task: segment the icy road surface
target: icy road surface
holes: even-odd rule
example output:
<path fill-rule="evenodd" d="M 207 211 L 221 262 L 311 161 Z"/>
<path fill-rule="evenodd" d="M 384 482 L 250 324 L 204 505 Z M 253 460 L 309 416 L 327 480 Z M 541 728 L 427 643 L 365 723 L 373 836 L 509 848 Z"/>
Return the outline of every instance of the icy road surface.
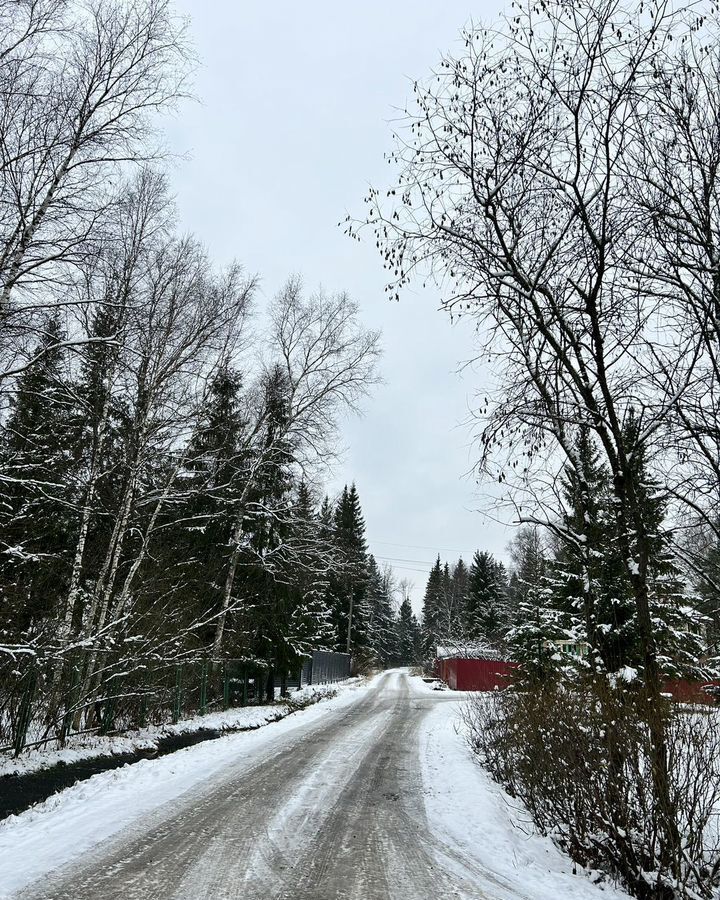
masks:
<path fill-rule="evenodd" d="M 585 878 L 570 875 L 570 863 L 546 840 L 519 832 L 508 819 L 500 791 L 486 781 L 454 729 L 458 694 L 434 692 L 402 671 L 383 674 L 351 702 L 342 701 L 324 715 L 311 713 L 295 727 L 266 726 L 245 742 L 229 737 L 225 748 L 236 747 L 236 757 L 173 799 L 145 814 L 75 862 L 51 871 L 24 892 L 7 895 L 35 900 L 265 900 L 387 900 L 429 900 L 438 896 L 495 900 L 618 897 L 614 889 L 602 892 Z M 61 800 L 59 808 L 30 817 L 23 833 L 21 816 L 7 834 L 23 841 L 14 860 L 19 866 L 34 839 L 41 856 L 50 841 L 62 841 L 49 819 L 64 812 Z M 76 824 L 79 841 L 91 845 L 80 813 L 75 824 L 68 799 L 64 815 L 69 839 Z M 126 771 L 141 790 L 148 777 L 135 774 L 135 765 Z M 204 758 L 197 746 L 184 759 L 202 764 Z M 85 810 L 95 802 L 98 829 L 105 826 L 97 817 L 100 800 L 86 797 Z M 36 861 L 35 878 L 49 867 Z M 0 830 L 0 851 L 10 849 Z M 17 888 L 28 882 L 18 875 Z M 110 793 L 107 814 L 113 815 Z"/>

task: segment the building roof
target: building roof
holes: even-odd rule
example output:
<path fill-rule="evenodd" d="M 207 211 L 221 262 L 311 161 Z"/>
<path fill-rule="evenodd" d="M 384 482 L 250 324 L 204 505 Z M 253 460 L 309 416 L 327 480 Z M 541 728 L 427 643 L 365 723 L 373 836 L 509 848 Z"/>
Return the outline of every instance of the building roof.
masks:
<path fill-rule="evenodd" d="M 436 658 L 441 659 L 464 658 L 475 659 L 498 660 L 502 658 L 500 653 L 484 644 L 479 642 L 453 643 L 448 643 L 436 646 Z"/>

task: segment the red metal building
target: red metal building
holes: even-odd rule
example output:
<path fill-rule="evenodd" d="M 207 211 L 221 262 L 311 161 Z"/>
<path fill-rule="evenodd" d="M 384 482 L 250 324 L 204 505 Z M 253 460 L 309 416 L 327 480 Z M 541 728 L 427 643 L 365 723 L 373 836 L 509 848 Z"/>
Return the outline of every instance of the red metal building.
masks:
<path fill-rule="evenodd" d="M 709 704 L 720 702 L 720 681 L 701 682 L 682 679 L 665 679 L 663 686 L 665 692 L 672 695 L 673 700 L 677 702 L 701 704 Z"/>
<path fill-rule="evenodd" d="M 520 664 L 486 656 L 452 655 L 444 648 L 438 648 L 438 657 L 435 661 L 435 675 L 452 689 L 462 691 L 491 691 L 508 687 L 513 672 Z M 677 679 L 665 679 L 664 689 L 676 702 L 709 704 L 720 702 L 720 681 L 703 683 Z"/>
<path fill-rule="evenodd" d="M 463 691 L 490 691 L 503 688 L 509 684 L 512 672 L 518 667 L 517 663 L 495 659 L 459 657 L 436 658 L 436 676 L 446 683 L 451 689 Z"/>

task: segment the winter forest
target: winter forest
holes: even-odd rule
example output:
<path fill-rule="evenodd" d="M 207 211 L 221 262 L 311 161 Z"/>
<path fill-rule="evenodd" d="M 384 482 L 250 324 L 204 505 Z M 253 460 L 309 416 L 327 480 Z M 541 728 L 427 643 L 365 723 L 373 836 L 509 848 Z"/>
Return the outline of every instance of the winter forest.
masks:
<path fill-rule="evenodd" d="M 340 223 L 348 239 L 375 244 L 388 276 L 387 295 L 402 302 L 418 283 L 437 286 L 444 313 L 476 333 L 473 471 L 487 516 L 514 528 L 504 556 L 481 546 L 468 559 L 438 555 L 424 582 L 421 616 L 412 611 L 411 585 L 370 552 L 360 483 L 329 490 L 347 421 L 370 406 L 383 381 L 381 338 L 350 295 L 307 284 L 293 272 L 272 300 L 260 300 L 260 273 L 215 264 L 207 248 L 180 227 L 161 119 L 189 102 L 195 58 L 190 34 L 168 0 L 0 0 L 0 751 L 17 756 L 35 746 L 63 747 L 72 736 L 158 725 L 241 701 L 283 698 L 315 650 L 350 654 L 354 676 L 404 666 L 431 679 L 438 650 L 515 665 L 509 686 L 464 702 L 463 727 L 474 756 L 535 824 L 578 863 L 644 900 L 712 900 L 720 887 L 720 97 L 720 15 L 715 8 L 613 1 L 514 3 L 493 26 L 467 26 L 455 53 L 418 78 L 392 141 L 387 183 L 369 188 L 364 213 Z"/>
<path fill-rule="evenodd" d="M 332 464 L 340 418 L 356 410 L 378 379 L 379 335 L 363 327 L 351 298 L 310 291 L 292 276 L 266 312 L 255 308 L 256 281 L 237 266 L 220 272 L 194 238 L 179 233 L 153 118 L 182 99 L 191 52 L 167 2 L 103 3 L 88 8 L 59 1 L 2 5 L 4 88 L 3 158 L 2 371 L 0 614 L 0 745 L 19 748 L 30 740 L 65 739 L 69 732 L 169 719 L 180 665 L 194 688 L 185 692 L 189 711 L 198 705 L 203 663 L 217 682 L 224 663 L 254 675 L 268 695 L 296 674 L 312 650 L 353 651 L 356 668 L 421 661 L 419 628 L 403 585 L 368 553 L 359 495 L 353 484 L 332 500 L 322 493 L 322 478 Z M 56 41 L 63 52 L 44 53 Z"/>
<path fill-rule="evenodd" d="M 292 277 L 264 314 L 254 307 L 255 281 L 238 266 L 218 272 L 197 240 L 179 233 L 153 121 L 156 113 L 181 99 L 190 53 L 166 2 L 74 4 L 44 1 L 0 4 L 3 46 L 2 207 L 2 430 L 0 441 L 2 548 L 0 555 L 0 744 L 11 745 L 23 736 L 31 705 L 35 739 L 65 738 L 69 731 L 168 718 L 179 665 L 197 681 L 202 663 L 227 661 L 284 685 L 313 649 L 354 651 L 358 665 L 414 661 L 418 630 L 408 604 L 398 604 L 392 572 L 380 570 L 367 552 L 360 501 L 354 485 L 332 501 L 322 494 L 322 478 L 332 461 L 339 420 L 358 406 L 377 380 L 379 335 L 363 327 L 349 297 L 312 292 Z"/>

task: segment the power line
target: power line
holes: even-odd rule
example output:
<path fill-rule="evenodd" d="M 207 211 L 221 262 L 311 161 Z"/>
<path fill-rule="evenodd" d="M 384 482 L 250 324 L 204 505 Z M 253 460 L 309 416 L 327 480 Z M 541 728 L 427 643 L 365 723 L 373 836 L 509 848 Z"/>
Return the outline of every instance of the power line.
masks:
<path fill-rule="evenodd" d="M 419 549 L 430 550 L 438 552 L 458 553 L 461 554 L 465 553 L 470 554 L 474 553 L 474 550 L 462 550 L 455 548 L 447 548 L 419 545 L 408 545 L 397 543 L 373 540 L 369 540 L 369 544 L 375 544 L 394 547 L 398 547 L 406 549 Z"/>
<path fill-rule="evenodd" d="M 392 562 L 396 562 L 415 563 L 423 566 L 427 566 L 431 568 L 435 565 L 435 563 L 422 560 L 419 560 L 400 558 L 383 556 L 379 555 L 375 555 L 377 559 Z"/>
<path fill-rule="evenodd" d="M 426 564 L 422 561 L 412 560 L 401 560 L 400 563 L 405 562 L 418 563 L 428 567 L 420 569 L 400 564 L 393 558 L 380 556 L 376 556 L 375 558 L 384 562 L 388 562 L 393 570 L 409 571 L 425 575 L 434 564 L 430 563 Z"/>

